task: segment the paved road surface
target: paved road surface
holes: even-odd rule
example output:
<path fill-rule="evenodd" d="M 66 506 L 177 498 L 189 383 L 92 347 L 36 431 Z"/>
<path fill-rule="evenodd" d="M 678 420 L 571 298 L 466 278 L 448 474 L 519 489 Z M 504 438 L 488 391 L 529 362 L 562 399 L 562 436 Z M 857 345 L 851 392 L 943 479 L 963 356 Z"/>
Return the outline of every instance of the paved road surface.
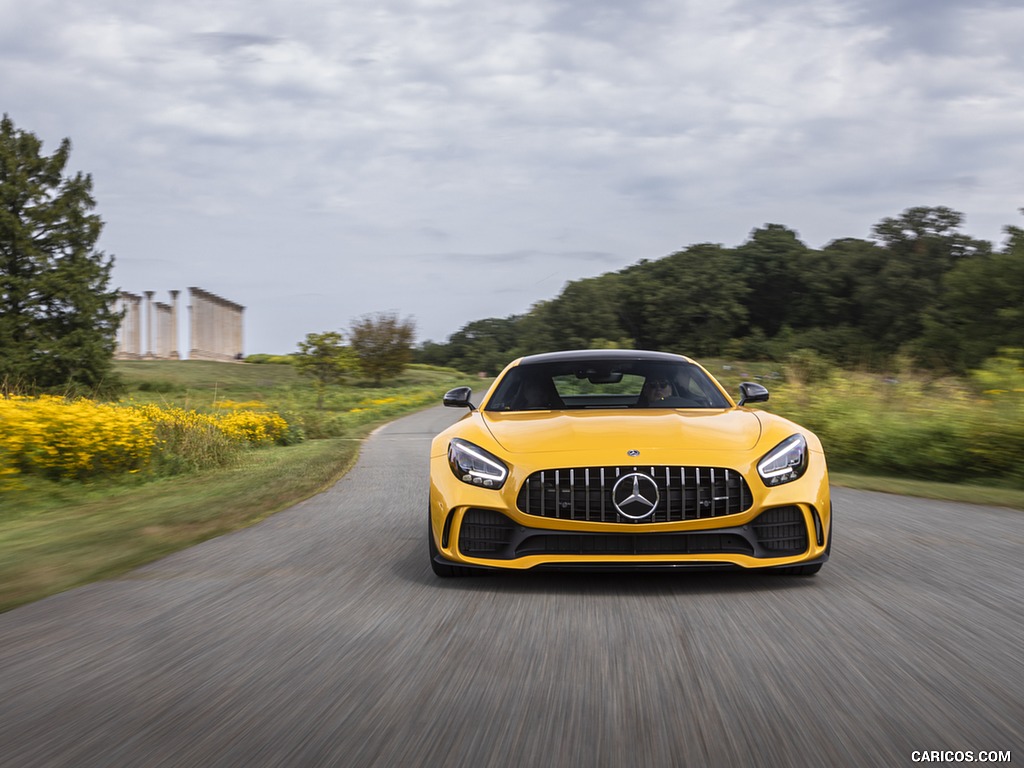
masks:
<path fill-rule="evenodd" d="M 115 580 L 95 584 L 0 615 L 0 763 L 4 766 L 748 766 L 910 766 L 914 750 L 1011 750 L 1015 764 L 1024 762 L 1024 517 L 1019 512 L 836 490 L 838 527 L 832 560 L 816 578 L 798 579 L 747 574 L 525 575 L 438 581 L 429 571 L 424 548 L 428 439 L 460 414 L 439 407 L 395 422 L 370 439 L 357 466 L 335 488 L 245 531 L 212 540 Z"/>

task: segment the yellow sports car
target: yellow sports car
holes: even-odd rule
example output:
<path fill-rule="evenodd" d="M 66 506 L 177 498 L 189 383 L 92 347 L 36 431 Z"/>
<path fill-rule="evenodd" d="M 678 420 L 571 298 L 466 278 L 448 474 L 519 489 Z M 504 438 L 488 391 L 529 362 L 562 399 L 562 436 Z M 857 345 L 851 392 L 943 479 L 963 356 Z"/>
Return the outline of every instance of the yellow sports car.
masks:
<path fill-rule="evenodd" d="M 428 539 L 431 569 L 440 577 L 467 575 L 481 569 L 668 569 L 684 567 L 768 569 L 797 576 L 815 574 L 830 555 L 832 516 L 827 468 L 821 444 L 813 433 L 779 416 L 744 406 L 769 399 L 767 390 L 757 383 L 743 383 L 737 404 L 704 368 L 684 356 L 650 351 L 592 350 L 548 353 L 520 358 L 508 365 L 485 394 L 479 408 L 473 406 L 469 387 L 454 388 L 444 396 L 444 405 L 470 409 L 464 417 L 433 439 L 431 446 Z"/>

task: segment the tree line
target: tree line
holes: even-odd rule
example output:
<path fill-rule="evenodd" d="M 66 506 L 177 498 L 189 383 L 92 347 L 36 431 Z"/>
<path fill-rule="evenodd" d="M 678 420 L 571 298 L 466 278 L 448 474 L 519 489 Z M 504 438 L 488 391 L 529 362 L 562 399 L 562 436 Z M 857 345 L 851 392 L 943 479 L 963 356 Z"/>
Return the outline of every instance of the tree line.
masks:
<path fill-rule="evenodd" d="M 1024 347 L 1024 228 L 1006 226 L 1007 241 L 1000 248 L 962 232 L 962 213 L 941 207 L 913 207 L 874 226 L 869 239 L 842 238 L 819 249 L 807 247 L 793 230 L 775 223 L 754 230 L 746 242 L 733 248 L 707 243 L 693 245 L 660 259 L 641 261 L 624 269 L 567 283 L 558 297 L 535 304 L 525 314 L 471 321 L 442 343 L 427 341 L 416 350 L 416 361 L 493 374 L 518 355 L 571 348 L 616 347 L 673 351 L 700 357 L 718 356 L 746 360 L 783 360 L 797 351 L 810 350 L 837 365 L 884 369 L 899 355 L 936 372 L 960 373 L 975 367 L 1004 347 Z"/>

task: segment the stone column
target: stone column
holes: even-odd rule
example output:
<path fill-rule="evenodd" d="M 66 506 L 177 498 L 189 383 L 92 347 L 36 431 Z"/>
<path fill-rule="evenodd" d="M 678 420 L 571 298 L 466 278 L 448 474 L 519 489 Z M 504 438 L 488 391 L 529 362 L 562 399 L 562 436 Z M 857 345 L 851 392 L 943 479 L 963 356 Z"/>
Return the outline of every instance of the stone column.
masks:
<path fill-rule="evenodd" d="M 114 358 L 118 360 L 125 359 L 125 328 L 127 316 L 126 309 L 126 300 L 123 292 L 119 292 L 114 302 L 114 311 L 121 316 L 116 335 Z"/>
<path fill-rule="evenodd" d="M 144 356 L 147 360 L 155 357 L 153 350 L 153 336 L 154 326 L 153 305 L 152 298 L 155 291 L 143 291 L 146 298 L 145 313 L 146 343 L 146 351 Z"/>
<path fill-rule="evenodd" d="M 181 291 L 175 290 L 169 291 L 171 297 L 170 314 L 170 334 L 169 359 L 180 359 L 180 355 L 178 350 L 179 342 L 178 303 L 178 296 Z"/>
<path fill-rule="evenodd" d="M 141 355 L 140 312 L 141 297 L 135 294 L 125 293 L 126 307 L 125 326 L 125 359 L 138 359 Z"/>
<path fill-rule="evenodd" d="M 223 328 L 224 308 L 223 301 L 218 297 L 213 297 L 211 301 L 212 316 L 211 323 L 212 338 L 210 348 L 212 353 L 218 357 L 224 356 L 223 343 Z"/>
<path fill-rule="evenodd" d="M 198 318 L 200 297 L 196 294 L 199 289 L 191 287 L 189 289 L 190 302 L 188 307 L 189 313 L 189 344 L 190 348 L 189 359 L 196 359 L 199 351 L 198 344 L 198 332 L 199 322 Z"/>
<path fill-rule="evenodd" d="M 156 331 L 156 345 L 155 354 L 158 359 L 170 359 L 171 339 L 171 307 L 165 303 L 159 302 L 154 302 L 156 321 L 155 325 Z"/>
<path fill-rule="evenodd" d="M 234 316 L 234 348 L 236 357 L 240 360 L 244 358 L 244 346 L 243 323 L 244 307 L 238 306 L 235 311 Z"/>

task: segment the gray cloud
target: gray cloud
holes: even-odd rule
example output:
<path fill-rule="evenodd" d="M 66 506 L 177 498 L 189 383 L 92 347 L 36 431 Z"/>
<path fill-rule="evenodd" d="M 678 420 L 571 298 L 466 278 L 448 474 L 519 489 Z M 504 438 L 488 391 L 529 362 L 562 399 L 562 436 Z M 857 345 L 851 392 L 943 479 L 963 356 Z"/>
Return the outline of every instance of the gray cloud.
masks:
<path fill-rule="evenodd" d="M 476 317 L 517 313 L 556 294 L 565 282 L 667 254 L 696 241 L 736 245 L 763 222 L 786 224 L 815 246 L 843 236 L 866 236 L 875 222 L 913 205 L 942 204 L 964 211 L 969 233 L 999 241 L 1001 226 L 1019 220 L 1024 110 L 1024 12 L 1016 2 L 851 0 L 714 2 L 534 0 L 513 4 L 403 0 L 308 1 L 301 11 L 265 0 L 238 5 L 183 1 L 172 5 L 50 0 L 0 9 L 0 98 L 17 126 L 37 133 L 51 150 L 64 135 L 73 139 L 72 167 L 92 173 L 105 229 L 101 247 L 117 257 L 114 280 L 130 290 L 199 285 L 248 306 L 248 351 L 287 351 L 308 332 L 341 327 L 364 313 L 389 308 L 417 317 L 421 338 L 443 338 Z"/>
<path fill-rule="evenodd" d="M 202 47 L 206 47 L 214 51 L 231 52 L 241 50 L 273 46 L 280 43 L 281 39 L 275 36 L 235 32 L 203 32 L 193 34 L 194 39 L 198 41 Z"/>

